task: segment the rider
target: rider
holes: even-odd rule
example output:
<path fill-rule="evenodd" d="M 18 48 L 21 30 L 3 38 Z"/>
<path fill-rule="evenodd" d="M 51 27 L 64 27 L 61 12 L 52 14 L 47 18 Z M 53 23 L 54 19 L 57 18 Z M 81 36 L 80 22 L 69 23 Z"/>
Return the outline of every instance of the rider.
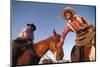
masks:
<path fill-rule="evenodd" d="M 12 44 L 13 44 L 12 47 L 13 45 L 12 49 L 13 53 L 13 64 L 16 64 L 17 58 L 19 58 L 20 54 L 21 56 L 22 54 L 27 48 L 28 50 L 33 49 L 32 45 L 35 44 L 33 42 L 34 38 L 34 34 L 33 34 L 36 29 L 36 26 L 32 23 L 28 24 L 26 24 L 28 25 L 24 28 L 22 30 L 19 34 L 17 38 L 14 40 Z"/>
<path fill-rule="evenodd" d="M 93 32 L 94 27 L 93 26 L 93 25 L 84 18 L 82 16 L 76 15 L 75 10 L 74 12 L 73 8 L 69 7 L 68 7 L 64 8 L 64 9 L 62 13 L 63 18 L 69 22 L 65 25 L 64 30 L 61 34 L 61 37 L 59 42 L 58 43 L 58 47 L 57 45 L 58 48 L 62 46 L 63 46 L 64 41 L 66 36 L 68 33 L 69 32 L 71 31 L 76 33 L 77 34 L 76 37 L 77 35 L 76 40 L 78 36 L 78 35 L 89 30 L 91 30 Z M 76 45 L 79 46 L 85 46 L 83 45 L 79 44 L 78 45 L 76 41 Z M 93 39 L 92 38 L 92 40 L 93 40 Z"/>
<path fill-rule="evenodd" d="M 24 43 L 25 45 L 29 45 L 33 44 L 34 37 L 34 33 L 32 33 L 36 30 L 36 26 L 32 23 L 28 24 L 26 24 L 28 25 L 24 28 L 22 30 L 19 34 L 16 40 L 20 42 L 20 43 Z"/>
<path fill-rule="evenodd" d="M 17 52 L 17 49 L 23 49 L 24 47 L 27 48 L 32 48 L 32 46 L 34 38 L 34 33 L 32 33 L 36 30 L 36 26 L 32 23 L 28 24 L 27 25 L 24 29 L 23 27 L 22 31 L 19 33 L 18 37 L 13 41 L 14 46 L 13 44 L 14 51 L 15 49 Z M 16 52 L 15 51 L 15 53 L 16 53 Z"/>

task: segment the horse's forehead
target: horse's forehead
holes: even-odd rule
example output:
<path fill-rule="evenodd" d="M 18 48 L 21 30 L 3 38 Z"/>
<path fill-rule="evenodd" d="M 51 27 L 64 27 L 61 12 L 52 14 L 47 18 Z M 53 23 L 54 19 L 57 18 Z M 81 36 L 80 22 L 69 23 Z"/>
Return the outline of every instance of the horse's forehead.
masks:
<path fill-rule="evenodd" d="M 59 35 L 57 34 L 53 36 L 55 37 L 54 38 L 58 39 L 59 37 Z"/>

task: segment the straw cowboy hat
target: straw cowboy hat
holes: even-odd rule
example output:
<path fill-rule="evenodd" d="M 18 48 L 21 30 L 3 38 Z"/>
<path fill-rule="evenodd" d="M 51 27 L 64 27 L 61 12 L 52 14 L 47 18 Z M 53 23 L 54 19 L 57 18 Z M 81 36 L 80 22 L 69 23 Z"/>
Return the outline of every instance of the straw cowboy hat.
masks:
<path fill-rule="evenodd" d="M 75 12 L 74 9 L 70 7 L 65 7 L 63 10 L 62 15 L 65 20 L 66 18 L 65 17 L 65 13 L 68 12 L 72 13 L 74 16 Z"/>

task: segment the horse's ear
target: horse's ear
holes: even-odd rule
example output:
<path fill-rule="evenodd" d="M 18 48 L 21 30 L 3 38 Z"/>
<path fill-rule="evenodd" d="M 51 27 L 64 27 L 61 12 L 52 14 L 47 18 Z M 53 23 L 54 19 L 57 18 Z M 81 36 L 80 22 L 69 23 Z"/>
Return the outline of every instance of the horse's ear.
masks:
<path fill-rule="evenodd" d="M 54 28 L 53 30 L 53 34 L 56 35 L 57 34 Z"/>

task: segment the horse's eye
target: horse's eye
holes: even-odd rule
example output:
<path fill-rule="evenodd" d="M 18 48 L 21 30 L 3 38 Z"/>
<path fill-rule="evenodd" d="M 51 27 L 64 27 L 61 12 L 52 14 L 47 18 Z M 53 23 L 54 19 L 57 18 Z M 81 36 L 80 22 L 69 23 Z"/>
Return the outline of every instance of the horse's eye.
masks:
<path fill-rule="evenodd" d="M 61 37 L 58 33 L 58 37 L 60 38 Z"/>

